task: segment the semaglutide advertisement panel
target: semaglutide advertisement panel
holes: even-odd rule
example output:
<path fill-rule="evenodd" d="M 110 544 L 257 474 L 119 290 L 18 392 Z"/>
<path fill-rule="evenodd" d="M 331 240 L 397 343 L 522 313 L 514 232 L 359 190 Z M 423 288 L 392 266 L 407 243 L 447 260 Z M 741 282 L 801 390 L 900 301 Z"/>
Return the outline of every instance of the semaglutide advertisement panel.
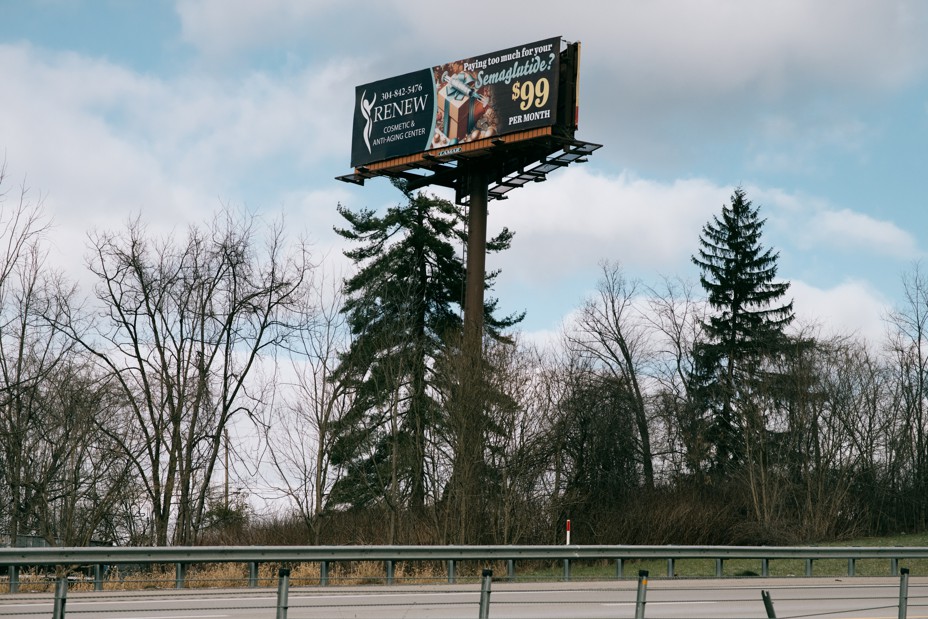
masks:
<path fill-rule="evenodd" d="M 351 161 L 353 167 L 519 131 L 553 125 L 556 119 L 560 41 L 558 37 L 445 64 L 359 86 L 356 90 Z"/>

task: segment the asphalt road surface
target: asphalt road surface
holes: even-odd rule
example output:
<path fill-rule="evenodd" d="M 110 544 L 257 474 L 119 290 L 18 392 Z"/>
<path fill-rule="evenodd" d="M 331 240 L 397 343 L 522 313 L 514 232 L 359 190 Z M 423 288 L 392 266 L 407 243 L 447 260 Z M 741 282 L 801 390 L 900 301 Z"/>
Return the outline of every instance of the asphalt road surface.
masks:
<path fill-rule="evenodd" d="M 825 617 L 836 619 L 898 619 L 899 579 L 888 578 L 794 579 L 757 579 L 725 580 L 651 580 L 647 587 L 645 614 L 646 619 L 767 618 L 760 591 L 769 591 L 778 618 Z M 288 619 L 331 619 L 354 618 L 381 619 L 428 619 L 478 618 L 479 584 L 455 585 L 352 587 L 302 587 L 290 589 Z M 203 590 L 83 593 L 69 593 L 66 603 L 66 617 L 102 617 L 108 619 L 200 619 L 276 617 L 277 591 L 270 589 L 241 589 L 233 590 Z M 492 583 L 489 616 L 493 619 L 556 619 L 634 618 L 637 582 L 626 580 L 620 581 L 553 583 Z M 52 617 L 53 595 L 47 594 L 0 594 L 0 618 Z M 910 578 L 908 594 L 908 619 L 928 619 L 928 578 Z"/>

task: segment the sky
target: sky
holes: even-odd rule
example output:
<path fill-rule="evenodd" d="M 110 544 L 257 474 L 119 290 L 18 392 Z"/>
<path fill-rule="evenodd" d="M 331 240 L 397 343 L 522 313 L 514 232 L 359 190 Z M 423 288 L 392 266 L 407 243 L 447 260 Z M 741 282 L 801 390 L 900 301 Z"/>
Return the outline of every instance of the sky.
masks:
<path fill-rule="evenodd" d="M 89 231 L 118 229 L 138 214 L 158 233 L 182 232 L 227 205 L 286 220 L 288 231 L 306 235 L 330 268 L 345 269 L 344 244 L 331 229 L 340 223 L 335 205 L 382 210 L 403 198 L 382 178 L 357 187 L 334 179 L 348 173 L 355 85 L 556 36 L 582 43 L 579 139 L 604 145 L 585 164 L 572 166 L 490 205 L 490 234 L 505 226 L 516 232 L 510 251 L 488 257 L 487 268 L 502 270 L 493 292 L 503 313 L 527 311 L 522 328 L 531 338 L 551 335 L 596 285 L 601 260 L 618 261 L 628 276 L 654 285 L 667 275 L 697 282 L 699 272 L 691 262 L 702 228 L 741 186 L 766 220 L 763 243 L 779 254 L 779 277 L 788 282 L 798 318 L 819 323 L 827 331 L 880 339 L 888 310 L 904 302 L 902 279 L 922 258 L 928 246 L 928 3 L 917 0 L 595 0 L 514 2 L 477 0 L 454 6 L 422 0 L 146 0 L 0 0 L 0 152 L 10 184 L 27 186 L 53 219 L 49 260 L 81 283 L 88 277 L 82 266 Z"/>

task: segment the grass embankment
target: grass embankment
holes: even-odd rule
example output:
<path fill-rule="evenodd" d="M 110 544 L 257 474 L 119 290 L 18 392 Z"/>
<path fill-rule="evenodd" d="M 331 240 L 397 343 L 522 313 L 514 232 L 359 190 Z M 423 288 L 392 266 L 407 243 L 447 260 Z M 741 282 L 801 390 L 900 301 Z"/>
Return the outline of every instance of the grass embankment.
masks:
<path fill-rule="evenodd" d="M 170 589 L 176 587 L 174 566 L 155 566 L 151 568 L 114 568 L 107 575 L 103 590 Z M 242 587 L 248 584 L 247 566 L 242 564 L 206 564 L 189 566 L 184 586 L 188 589 Z M 386 579 L 383 562 L 351 562 L 329 564 L 329 585 L 384 584 Z M 446 565 L 442 562 L 396 562 L 394 570 L 395 584 L 447 583 Z M 859 546 L 863 547 L 928 546 L 928 533 L 860 539 L 824 544 L 820 546 Z M 533 561 L 514 564 L 517 581 L 554 581 L 563 579 L 562 562 L 552 563 Z M 614 579 L 616 575 L 615 561 L 572 561 L 570 569 L 572 580 L 593 580 Z M 506 561 L 492 563 L 462 562 L 456 566 L 457 583 L 478 582 L 482 568 L 492 568 L 496 579 L 505 579 L 509 571 Z M 716 575 L 715 559 L 684 559 L 675 561 L 674 574 L 680 578 L 710 578 Z M 648 570 L 650 578 L 664 578 L 667 574 L 667 562 L 663 560 L 626 560 L 623 564 L 623 579 L 636 579 L 639 570 Z M 291 586 L 319 585 L 320 580 L 319 563 L 291 564 Z M 747 577 L 761 575 L 761 561 L 753 560 L 725 560 L 723 571 L 724 577 Z M 52 591 L 55 576 L 27 572 L 20 575 L 20 592 Z M 805 576 L 805 560 L 769 560 L 770 577 Z M 848 577 L 847 560 L 820 560 L 814 562 L 813 575 L 819 577 Z M 890 576 L 889 560 L 856 560 L 855 570 L 856 576 Z M 259 564 L 258 585 L 264 587 L 277 586 L 279 564 Z M 899 567 L 908 567 L 913 576 L 928 575 L 928 559 L 899 561 Z M 71 591 L 93 590 L 93 580 L 85 577 L 72 580 Z M 0 591 L 6 588 L 6 582 L 1 582 Z"/>

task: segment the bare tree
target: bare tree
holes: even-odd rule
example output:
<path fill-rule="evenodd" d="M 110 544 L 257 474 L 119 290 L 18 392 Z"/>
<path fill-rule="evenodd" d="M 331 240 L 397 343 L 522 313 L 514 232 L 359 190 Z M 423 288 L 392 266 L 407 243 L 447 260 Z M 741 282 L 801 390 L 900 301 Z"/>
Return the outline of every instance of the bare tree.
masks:
<path fill-rule="evenodd" d="M 47 428 L 42 442 L 33 446 L 35 465 L 32 474 L 33 479 L 42 481 L 35 505 L 37 531 L 52 543 L 74 546 L 86 545 L 92 540 L 109 542 L 126 541 L 124 526 L 119 517 L 120 506 L 134 497 L 138 487 L 129 464 L 119 451 L 119 444 L 110 437 L 122 431 L 113 421 L 122 405 L 119 395 L 105 378 L 100 376 L 84 356 L 73 353 L 66 358 L 42 384 L 42 416 Z M 101 426 L 110 428 L 110 433 L 98 431 Z"/>
<path fill-rule="evenodd" d="M 459 335 L 446 338 L 448 344 L 436 367 L 445 416 L 436 440 L 435 460 L 430 468 L 431 486 L 440 489 L 441 514 L 436 526 L 441 540 L 453 543 L 512 543 L 529 532 L 531 522 L 540 515 L 538 509 L 529 509 L 533 473 L 544 472 L 544 464 L 530 452 L 543 419 L 529 415 L 528 396 L 534 385 L 534 354 L 515 341 L 497 341 L 488 338 L 478 359 L 466 341 Z"/>
<path fill-rule="evenodd" d="M 33 202 L 28 188 L 23 183 L 13 205 L 7 205 L 10 190 L 5 188 L 5 163 L 0 168 L 0 265 L 0 444 L 0 482 L 0 527 L 5 528 L 15 544 L 19 534 L 36 532 L 36 505 L 43 500 L 42 493 L 48 475 L 53 475 L 59 453 L 48 453 L 50 426 L 42 411 L 42 384 L 69 352 L 69 342 L 56 335 L 43 319 L 44 314 L 58 311 L 55 301 L 54 285 L 44 264 L 43 237 L 48 225 L 42 214 L 41 200 Z"/>
<path fill-rule="evenodd" d="M 612 516 L 633 493 L 642 488 L 640 453 L 635 430 L 634 407 L 630 402 L 633 397 L 624 383 L 585 350 L 574 345 L 572 335 L 564 338 L 559 354 L 548 357 L 538 378 L 538 391 L 534 407 L 545 416 L 534 454 L 544 460 L 545 472 L 537 483 L 547 489 L 549 497 L 547 539 L 554 542 L 566 519 L 583 522 L 573 535 L 580 544 L 599 539 L 615 520 Z"/>
<path fill-rule="evenodd" d="M 494 525 L 494 544 L 515 544 L 540 538 L 545 539 L 560 529 L 550 522 L 552 497 L 546 490 L 546 479 L 557 457 L 552 448 L 556 443 L 551 440 L 552 421 L 557 418 L 549 406 L 548 361 L 544 352 L 517 339 L 513 344 L 496 343 L 488 347 L 486 354 L 494 370 L 486 377 L 492 385 L 491 392 L 508 394 L 507 400 L 490 408 L 490 425 L 495 431 L 487 437 L 487 463 L 495 489 L 490 520 Z"/>
<path fill-rule="evenodd" d="M 636 441 L 639 461 L 645 486 L 654 487 L 653 456 L 651 442 L 651 424 L 646 404 L 646 385 L 647 375 L 642 369 L 653 357 L 646 323 L 634 306 L 638 290 L 637 282 L 627 280 L 617 263 L 603 262 L 596 294 L 583 304 L 576 322 L 576 332 L 570 335 L 570 343 L 597 361 L 598 365 L 610 374 L 628 394 L 627 404 L 631 408 L 637 432 Z"/>
<path fill-rule="evenodd" d="M 54 328 L 65 316 L 77 314 L 73 286 L 45 265 L 44 235 L 49 225 L 43 215 L 41 199 L 33 201 L 26 185 L 21 186 L 14 205 L 5 204 L 10 193 L 4 190 L 4 167 L 0 166 L 0 361 L 0 527 L 11 536 L 14 544 L 21 533 L 40 535 L 50 543 L 85 544 L 94 536 L 107 536 L 107 524 L 116 500 L 115 494 L 130 488 L 125 465 L 94 432 L 97 416 L 108 414 L 101 402 L 107 392 L 74 349 L 74 340 Z"/>
<path fill-rule="evenodd" d="M 297 307 L 310 264 L 305 246 L 287 247 L 281 224 L 260 230 L 254 218 L 224 213 L 205 228 L 191 227 L 183 241 L 152 239 L 138 218 L 130 222 L 123 233 L 103 232 L 91 234 L 90 270 L 97 277 L 96 296 L 101 308 L 93 334 L 86 336 L 75 331 L 72 322 L 61 323 L 112 377 L 126 402 L 123 421 L 128 431 L 120 435 L 110 434 L 131 462 L 151 506 L 155 543 L 195 543 L 201 527 L 211 484 L 226 428 L 235 415 L 252 413 L 256 404 L 250 379 L 259 359 L 291 335 L 290 312 Z"/>
<path fill-rule="evenodd" d="M 659 385 L 656 396 L 656 413 L 660 416 L 665 434 L 665 461 L 679 478 L 692 475 L 700 484 L 709 461 L 711 446 L 708 441 L 706 420 L 690 405 L 689 378 L 693 371 L 695 346 L 702 339 L 702 328 L 706 315 L 706 304 L 695 299 L 692 284 L 680 279 L 664 278 L 661 289 L 648 288 L 648 311 L 643 317 L 652 325 L 652 343 L 655 347 L 656 357 L 654 377 Z"/>
<path fill-rule="evenodd" d="M 315 544 L 320 544 L 320 516 L 326 504 L 326 497 L 333 481 L 330 464 L 332 436 L 330 426 L 344 411 L 351 396 L 333 374 L 341 354 L 346 350 L 348 339 L 346 319 L 342 311 L 341 283 L 337 280 L 327 280 L 322 273 L 319 279 L 311 282 L 311 293 L 304 298 L 300 309 L 302 325 L 289 346 L 293 383 L 287 386 L 282 405 L 271 410 L 265 428 L 265 438 L 269 462 L 274 474 L 264 476 L 275 494 L 288 500 L 311 535 Z"/>
<path fill-rule="evenodd" d="M 900 428 L 904 434 L 900 441 L 907 448 L 899 455 L 907 463 L 910 473 L 910 488 L 913 507 L 912 524 L 920 529 L 928 526 L 928 277 L 919 264 L 915 264 L 910 272 L 904 275 L 902 280 L 905 299 L 905 305 L 891 313 L 888 321 L 890 329 L 889 349 L 894 365 L 904 419 Z"/>

